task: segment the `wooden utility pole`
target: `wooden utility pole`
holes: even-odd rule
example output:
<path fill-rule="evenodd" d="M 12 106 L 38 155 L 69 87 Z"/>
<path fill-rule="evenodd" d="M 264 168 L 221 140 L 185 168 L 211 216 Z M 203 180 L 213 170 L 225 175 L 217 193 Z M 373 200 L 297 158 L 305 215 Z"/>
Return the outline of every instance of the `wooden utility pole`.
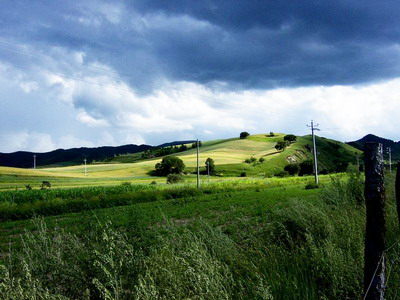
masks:
<path fill-rule="evenodd" d="M 197 145 L 197 188 L 200 188 L 200 178 L 199 163 L 199 141 L 198 138 L 196 143 Z"/>
<path fill-rule="evenodd" d="M 315 128 L 319 126 L 319 124 L 314 124 L 312 119 L 311 123 L 311 127 L 310 125 L 306 125 L 311 128 L 312 133 L 313 147 L 314 161 L 315 179 L 315 183 L 317 184 L 319 183 L 318 174 L 318 165 L 317 152 L 315 136 L 314 131 L 318 131 L 321 129 Z"/>
<path fill-rule="evenodd" d="M 36 169 L 36 155 L 33 155 L 33 169 Z"/>
<path fill-rule="evenodd" d="M 391 152 L 391 147 L 388 147 L 387 149 L 389 157 L 389 169 L 391 173 L 392 171 L 392 167 Z"/>
<path fill-rule="evenodd" d="M 396 202 L 398 218 L 399 222 L 399 227 L 400 225 L 400 162 L 398 162 L 397 165 L 397 170 L 395 186 L 396 196 Z"/>
<path fill-rule="evenodd" d="M 385 236 L 386 232 L 385 215 L 385 197 L 384 174 L 383 145 L 379 143 L 365 143 L 364 148 L 365 172 L 365 190 L 366 212 L 366 228 L 364 260 L 365 264 L 364 269 L 364 299 L 375 300 L 380 300 L 384 299 L 385 280 Z"/>

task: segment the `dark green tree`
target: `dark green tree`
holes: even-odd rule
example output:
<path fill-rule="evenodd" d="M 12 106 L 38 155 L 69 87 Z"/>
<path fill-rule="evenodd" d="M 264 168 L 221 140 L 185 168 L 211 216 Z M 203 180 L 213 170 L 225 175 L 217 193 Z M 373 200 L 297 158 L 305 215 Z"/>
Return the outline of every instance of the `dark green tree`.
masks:
<path fill-rule="evenodd" d="M 169 174 L 179 174 L 183 172 L 185 168 L 185 165 L 181 159 L 175 156 L 167 156 L 163 158 L 161 162 L 156 164 L 155 166 L 156 172 L 157 175 L 162 176 L 166 176 Z"/>
<path fill-rule="evenodd" d="M 290 175 L 294 175 L 298 174 L 300 169 L 298 164 L 289 164 L 284 167 L 284 170 L 288 172 Z"/>
<path fill-rule="evenodd" d="M 310 175 L 313 174 L 314 170 L 313 169 L 313 164 L 312 160 L 307 160 L 300 163 L 299 168 L 300 168 L 299 175 L 300 176 L 306 175 Z"/>
<path fill-rule="evenodd" d="M 211 175 L 212 175 L 216 173 L 214 160 L 211 158 L 207 158 L 206 163 L 205 161 L 206 169 L 206 171 L 208 166 L 210 174 Z"/>
<path fill-rule="evenodd" d="M 240 135 L 240 139 L 244 139 L 248 137 L 250 134 L 247 132 L 241 132 Z"/>

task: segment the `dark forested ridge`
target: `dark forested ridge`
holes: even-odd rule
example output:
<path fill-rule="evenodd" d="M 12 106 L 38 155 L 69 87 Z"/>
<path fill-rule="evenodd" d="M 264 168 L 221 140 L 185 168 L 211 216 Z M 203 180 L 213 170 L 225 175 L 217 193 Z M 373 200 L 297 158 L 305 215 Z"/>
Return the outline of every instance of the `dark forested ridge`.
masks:
<path fill-rule="evenodd" d="M 110 157 L 122 154 L 141 152 L 152 148 L 154 147 L 147 145 L 136 145 L 130 144 L 126 145 L 113 147 L 114 146 L 107 146 L 92 148 L 88 148 L 84 147 L 80 148 L 64 149 L 58 149 L 50 152 L 42 153 L 38 153 L 22 151 L 11 153 L 0 153 L 0 165 L 5 166 L 27 168 L 33 167 L 33 155 L 36 155 L 36 166 L 61 165 L 59 166 L 81 164 L 85 158 L 89 164 L 94 161 L 100 161 Z"/>
<path fill-rule="evenodd" d="M 364 149 L 364 143 L 367 142 L 375 142 L 382 143 L 384 148 L 385 154 L 385 158 L 387 155 L 387 148 L 390 147 L 392 152 L 392 159 L 395 160 L 400 160 L 400 141 L 396 142 L 392 140 L 383 138 L 372 134 L 369 134 L 358 140 L 350 142 L 348 142 L 348 144 L 358 149 L 363 151 Z"/>

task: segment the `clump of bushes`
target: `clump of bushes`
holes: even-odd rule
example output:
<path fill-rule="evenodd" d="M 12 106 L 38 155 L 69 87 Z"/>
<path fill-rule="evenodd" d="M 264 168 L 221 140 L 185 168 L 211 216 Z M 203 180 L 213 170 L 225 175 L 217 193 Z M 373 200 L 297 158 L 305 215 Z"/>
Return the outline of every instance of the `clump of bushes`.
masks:
<path fill-rule="evenodd" d="M 284 171 L 286 171 L 291 175 L 296 175 L 298 174 L 300 169 L 298 164 L 289 164 L 284 167 Z"/>
<path fill-rule="evenodd" d="M 284 141 L 289 141 L 287 142 L 292 143 L 296 142 L 297 138 L 295 135 L 291 134 L 287 135 L 284 136 Z"/>
<path fill-rule="evenodd" d="M 308 183 L 305 187 L 306 190 L 312 189 L 316 189 L 319 188 L 319 185 L 315 183 Z"/>
<path fill-rule="evenodd" d="M 249 164 L 254 163 L 258 160 L 254 157 L 251 157 L 246 159 L 245 160 L 244 162 Z"/>
<path fill-rule="evenodd" d="M 284 151 L 286 148 L 287 147 L 288 147 L 290 143 L 287 141 L 278 141 L 276 145 L 275 144 L 275 149 L 279 151 L 280 150 Z"/>
<path fill-rule="evenodd" d="M 169 184 L 173 184 L 180 183 L 184 182 L 184 179 L 182 175 L 178 174 L 169 174 L 167 177 L 166 183 Z"/>
<path fill-rule="evenodd" d="M 284 170 L 285 171 L 281 171 L 275 174 L 276 177 L 281 177 L 281 178 L 289 176 L 289 173 L 288 172 Z"/>

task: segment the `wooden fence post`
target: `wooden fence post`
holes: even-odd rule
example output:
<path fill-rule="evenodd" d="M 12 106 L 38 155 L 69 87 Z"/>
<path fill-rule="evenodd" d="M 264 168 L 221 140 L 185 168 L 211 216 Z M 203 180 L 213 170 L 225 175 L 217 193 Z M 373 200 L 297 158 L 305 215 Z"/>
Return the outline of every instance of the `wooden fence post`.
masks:
<path fill-rule="evenodd" d="M 365 190 L 366 212 L 366 228 L 364 260 L 365 264 L 364 269 L 364 299 L 384 299 L 385 279 L 385 236 L 386 232 L 385 215 L 385 198 L 384 175 L 383 150 L 382 144 L 378 143 L 365 143 L 364 149 L 365 163 Z"/>
<path fill-rule="evenodd" d="M 400 162 L 398 162 L 397 165 L 396 184 L 395 182 L 396 199 L 397 215 L 398 213 L 399 227 L 400 225 Z"/>

